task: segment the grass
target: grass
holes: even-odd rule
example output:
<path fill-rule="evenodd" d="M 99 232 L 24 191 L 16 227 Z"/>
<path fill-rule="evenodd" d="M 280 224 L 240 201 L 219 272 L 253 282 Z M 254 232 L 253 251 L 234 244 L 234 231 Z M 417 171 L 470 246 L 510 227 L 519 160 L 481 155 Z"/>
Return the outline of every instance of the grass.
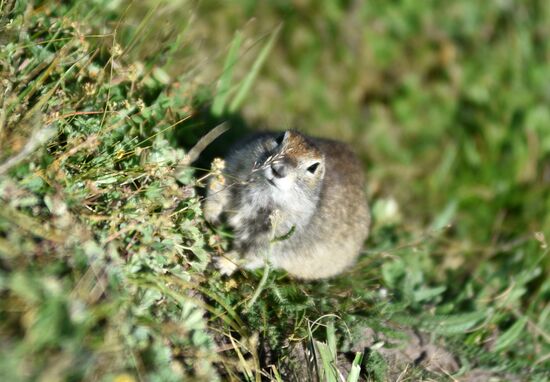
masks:
<path fill-rule="evenodd" d="M 122 2 L 32 2 L 7 0 L 0 2 L 0 337 L 0 378 L 11 381 L 44 380 L 168 381 L 173 380 L 340 380 L 466 380 L 480 371 L 502 380 L 545 380 L 550 377 L 550 272 L 547 243 L 550 233 L 548 69 L 550 6 L 542 1 L 479 2 L 468 0 L 447 4 L 434 1 L 358 2 L 233 3 L 166 1 Z M 365 163 L 374 225 L 360 262 L 344 276 L 321 282 L 299 282 L 278 271 L 241 272 L 230 278 L 221 277 L 210 264 L 211 258 L 230 248 L 230 232 L 205 224 L 199 204 L 208 161 L 189 164 L 188 154 L 199 138 L 225 120 L 236 135 L 252 126 L 290 127 L 351 142 Z M 412 343 L 416 332 L 424 333 L 421 340 L 452 353 L 459 367 L 455 370 L 432 370 L 425 361 L 396 363 L 387 355 Z M 212 150 L 227 144 L 231 131 L 212 144 Z"/>

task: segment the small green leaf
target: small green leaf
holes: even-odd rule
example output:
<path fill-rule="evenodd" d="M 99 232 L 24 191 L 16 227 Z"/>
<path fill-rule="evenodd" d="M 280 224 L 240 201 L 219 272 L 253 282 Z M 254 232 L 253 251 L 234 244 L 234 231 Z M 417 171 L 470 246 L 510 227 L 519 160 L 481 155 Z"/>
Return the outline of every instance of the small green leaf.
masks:
<path fill-rule="evenodd" d="M 169 84 L 171 80 L 169 75 L 162 69 L 158 67 L 157 67 L 153 69 L 153 77 L 162 84 L 165 85 Z"/>
<path fill-rule="evenodd" d="M 9 281 L 9 286 L 13 293 L 17 295 L 23 299 L 28 303 L 35 304 L 41 301 L 43 297 L 41 288 L 36 278 L 32 275 L 27 273 L 21 272 L 17 272 L 12 275 Z"/>
<path fill-rule="evenodd" d="M 432 230 L 437 231 L 446 227 L 450 224 L 456 213 L 457 207 L 457 203 L 454 199 L 453 201 L 449 202 L 443 211 L 442 211 L 437 215 L 432 223 L 431 228 Z"/>
<path fill-rule="evenodd" d="M 485 310 L 480 312 L 476 312 L 461 314 L 438 316 L 425 320 L 426 329 L 442 335 L 450 335 L 463 333 L 471 328 L 480 321 L 486 317 L 487 313 Z"/>
<path fill-rule="evenodd" d="M 384 281 L 388 287 L 393 288 L 397 288 L 399 281 L 405 274 L 405 265 L 402 259 L 396 259 L 395 261 L 387 262 L 382 265 L 381 273 Z"/>
<path fill-rule="evenodd" d="M 437 296 L 441 294 L 447 289 L 446 286 L 439 286 L 441 287 L 427 288 L 422 288 L 418 290 L 413 293 L 413 297 L 415 302 L 419 302 L 427 300 L 430 300 Z"/>
<path fill-rule="evenodd" d="M 499 352 L 507 349 L 517 341 L 520 337 L 527 322 L 527 317 L 524 316 L 519 319 L 505 332 L 499 337 L 494 346 L 492 350 L 494 352 Z"/>

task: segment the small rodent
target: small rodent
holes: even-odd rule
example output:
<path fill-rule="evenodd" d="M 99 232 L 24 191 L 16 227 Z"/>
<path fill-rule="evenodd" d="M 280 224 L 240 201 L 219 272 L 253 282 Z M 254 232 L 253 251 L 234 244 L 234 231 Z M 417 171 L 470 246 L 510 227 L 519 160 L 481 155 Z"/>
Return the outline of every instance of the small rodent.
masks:
<path fill-rule="evenodd" d="M 230 274 L 238 267 L 253 269 L 263 266 L 266 258 L 274 268 L 282 268 L 290 274 L 303 279 L 319 279 L 337 275 L 354 263 L 368 235 L 370 218 L 365 191 L 365 181 L 360 162 L 347 145 L 337 141 L 310 137 L 295 131 L 287 131 L 283 133 L 260 133 L 235 146 L 225 159 L 223 175 L 212 178 L 208 186 L 208 192 L 203 206 L 205 218 L 212 223 L 218 223 L 223 216 L 234 231 L 233 250 L 218 259 L 218 266 L 223 274 Z"/>

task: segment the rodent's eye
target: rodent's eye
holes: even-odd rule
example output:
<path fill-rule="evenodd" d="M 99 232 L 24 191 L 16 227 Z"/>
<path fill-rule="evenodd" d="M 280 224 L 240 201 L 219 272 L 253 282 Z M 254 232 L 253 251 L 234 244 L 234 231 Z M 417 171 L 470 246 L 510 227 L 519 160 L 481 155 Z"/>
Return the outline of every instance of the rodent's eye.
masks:
<path fill-rule="evenodd" d="M 321 162 L 317 162 L 311 165 L 307 168 L 307 171 L 313 174 L 315 173 L 320 163 Z"/>
<path fill-rule="evenodd" d="M 281 134 L 275 138 L 275 141 L 277 145 L 281 145 L 284 139 L 285 135 L 284 133 L 282 134 Z"/>

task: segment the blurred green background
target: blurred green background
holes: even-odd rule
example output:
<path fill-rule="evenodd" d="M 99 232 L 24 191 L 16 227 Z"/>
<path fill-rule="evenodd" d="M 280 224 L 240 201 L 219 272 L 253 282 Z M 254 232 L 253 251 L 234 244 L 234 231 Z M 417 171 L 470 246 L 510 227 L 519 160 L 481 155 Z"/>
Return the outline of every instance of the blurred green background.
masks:
<path fill-rule="evenodd" d="M 162 13 L 149 16 L 155 26 L 141 35 L 140 57 L 153 46 L 174 44 L 169 34 L 181 30 L 181 41 L 165 69 L 173 76 L 194 73 L 193 80 L 215 92 L 214 86 L 223 69 L 223 61 L 237 30 L 245 35 L 235 67 L 237 82 L 248 72 L 265 38 L 281 24 L 282 30 L 240 112 L 253 127 L 274 129 L 297 128 L 308 133 L 342 139 L 351 143 L 366 161 L 373 195 L 398 198 L 400 207 L 412 218 L 410 224 L 426 225 L 447 206 L 455 206 L 458 220 L 457 233 L 467 251 L 469 242 L 485 243 L 540 231 L 549 232 L 548 197 L 550 137 L 549 82 L 549 31 L 550 6 L 544 1 L 503 1 L 482 2 L 464 0 L 455 2 L 429 1 L 306 1 L 168 2 Z M 152 8 L 153 1 L 129 8 L 139 16 Z"/>
<path fill-rule="evenodd" d="M 206 1 L 191 5 L 198 18 L 190 24 L 188 36 L 206 60 L 203 83 L 211 87 L 222 69 L 222 61 L 237 29 L 246 36 L 236 64 L 237 80 L 246 74 L 268 34 L 281 24 L 282 30 L 241 110 L 243 116 L 253 127 L 274 129 L 295 128 L 313 134 L 341 139 L 351 143 L 364 160 L 373 204 L 395 200 L 404 217 L 400 222 L 406 230 L 416 232 L 451 223 L 441 255 L 444 265 L 438 270 L 443 274 L 447 265 L 470 273 L 485 261 L 499 263 L 510 271 L 518 269 L 507 265 L 521 257 L 521 265 L 539 258 L 539 245 L 534 239 L 534 232 L 549 233 L 550 137 L 550 5 L 544 1 L 404 1 L 325 1 L 224 2 Z M 168 70 L 178 75 L 179 62 Z M 167 17 L 162 23 L 178 23 Z"/>

